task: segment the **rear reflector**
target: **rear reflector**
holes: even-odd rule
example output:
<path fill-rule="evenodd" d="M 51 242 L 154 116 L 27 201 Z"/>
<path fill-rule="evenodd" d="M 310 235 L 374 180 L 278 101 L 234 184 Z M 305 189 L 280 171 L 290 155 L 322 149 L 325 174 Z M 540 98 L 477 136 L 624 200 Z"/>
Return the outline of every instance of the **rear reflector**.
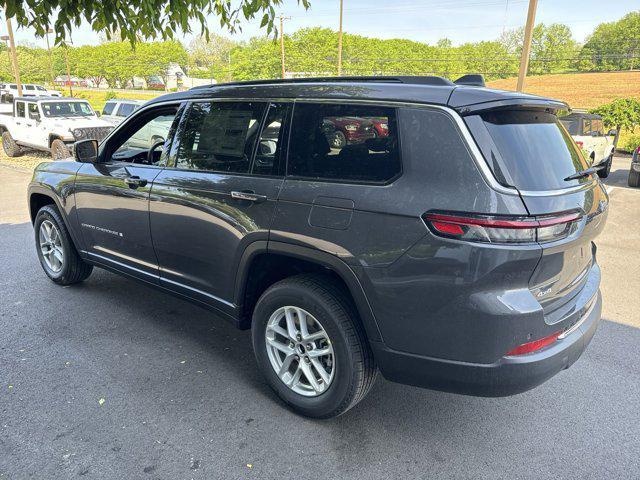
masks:
<path fill-rule="evenodd" d="M 469 241 L 492 243 L 523 243 L 548 242 L 565 238 L 577 230 L 581 216 L 578 212 L 566 212 L 561 214 L 539 217 L 517 217 L 448 213 L 427 213 L 422 218 L 435 235 Z"/>
<path fill-rule="evenodd" d="M 513 356 L 522 355 L 534 352 L 543 348 L 555 342 L 563 331 L 558 331 L 553 334 L 538 340 L 533 341 L 522 344 L 507 353 L 506 356 Z"/>

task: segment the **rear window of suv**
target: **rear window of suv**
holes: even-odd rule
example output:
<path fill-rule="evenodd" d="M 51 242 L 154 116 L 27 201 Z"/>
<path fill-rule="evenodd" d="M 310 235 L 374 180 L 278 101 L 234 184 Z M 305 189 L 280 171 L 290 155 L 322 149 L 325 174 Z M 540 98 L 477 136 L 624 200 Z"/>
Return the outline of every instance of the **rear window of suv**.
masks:
<path fill-rule="evenodd" d="M 499 182 L 505 185 L 528 191 L 538 191 L 562 189 L 591 181 L 589 177 L 567 181 L 563 179 L 588 167 L 587 162 L 569 134 L 561 125 L 556 115 L 547 112 L 528 110 L 499 110 L 486 112 L 465 118 L 486 160 Z"/>
<path fill-rule="evenodd" d="M 299 177 L 347 182 L 362 182 L 385 183 L 401 172 L 396 114 L 395 108 L 374 106 L 297 103 L 294 109 L 287 174 Z"/>

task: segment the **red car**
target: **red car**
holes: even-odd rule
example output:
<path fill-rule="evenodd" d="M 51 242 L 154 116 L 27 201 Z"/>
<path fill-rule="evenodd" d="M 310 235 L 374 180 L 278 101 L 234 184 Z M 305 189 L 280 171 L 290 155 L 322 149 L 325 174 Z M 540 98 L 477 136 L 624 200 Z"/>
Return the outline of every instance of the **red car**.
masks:
<path fill-rule="evenodd" d="M 356 144 L 363 143 L 367 140 L 378 136 L 374 123 L 369 119 L 357 117 L 326 117 L 323 121 L 322 128 L 332 148 L 336 148 L 340 149 L 349 144 Z"/>

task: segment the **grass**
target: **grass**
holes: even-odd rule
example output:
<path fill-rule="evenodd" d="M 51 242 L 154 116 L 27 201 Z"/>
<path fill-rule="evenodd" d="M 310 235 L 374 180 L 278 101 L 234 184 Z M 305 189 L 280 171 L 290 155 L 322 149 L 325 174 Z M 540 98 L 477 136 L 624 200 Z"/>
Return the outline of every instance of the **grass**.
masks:
<path fill-rule="evenodd" d="M 106 101 L 110 98 L 138 100 L 150 100 L 164 94 L 164 92 L 151 92 L 147 91 L 141 92 L 124 92 L 104 90 L 79 89 L 75 88 L 73 89 L 74 97 L 86 99 L 96 111 L 102 111 Z M 64 89 L 63 94 L 68 96 L 68 90 Z"/>
<path fill-rule="evenodd" d="M 562 100 L 573 108 L 588 109 L 594 108 L 618 98 L 633 98 L 640 99 L 640 71 L 622 72 L 586 73 L 546 75 L 527 77 L 524 92 Z M 509 78 L 488 82 L 487 86 L 494 88 L 508 90 L 515 90 L 517 78 Z M 617 146 L 622 147 L 632 135 L 640 135 L 640 127 L 634 132 L 622 131 Z"/>

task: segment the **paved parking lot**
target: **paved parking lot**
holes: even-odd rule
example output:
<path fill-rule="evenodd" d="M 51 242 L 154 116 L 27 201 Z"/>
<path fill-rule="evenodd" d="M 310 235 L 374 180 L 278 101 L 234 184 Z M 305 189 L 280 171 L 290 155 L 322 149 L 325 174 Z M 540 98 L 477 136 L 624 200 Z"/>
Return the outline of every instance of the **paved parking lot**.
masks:
<path fill-rule="evenodd" d="M 607 229 L 597 244 L 604 277 L 604 321 L 586 354 L 574 366 L 535 390 L 510 398 L 486 399 L 453 395 L 394 384 L 380 379 L 368 397 L 346 415 L 330 421 L 313 421 L 298 417 L 282 407 L 255 369 L 249 332 L 240 332 L 209 312 L 100 269 L 81 285 L 61 289 L 47 280 L 37 261 L 25 201 L 26 174 L 0 166 L 0 479 L 36 479 L 93 478 L 123 479 L 350 478 L 518 478 L 640 478 L 640 227 L 640 192 L 625 188 L 629 157 L 616 159 L 610 181 L 611 208 Z"/>

